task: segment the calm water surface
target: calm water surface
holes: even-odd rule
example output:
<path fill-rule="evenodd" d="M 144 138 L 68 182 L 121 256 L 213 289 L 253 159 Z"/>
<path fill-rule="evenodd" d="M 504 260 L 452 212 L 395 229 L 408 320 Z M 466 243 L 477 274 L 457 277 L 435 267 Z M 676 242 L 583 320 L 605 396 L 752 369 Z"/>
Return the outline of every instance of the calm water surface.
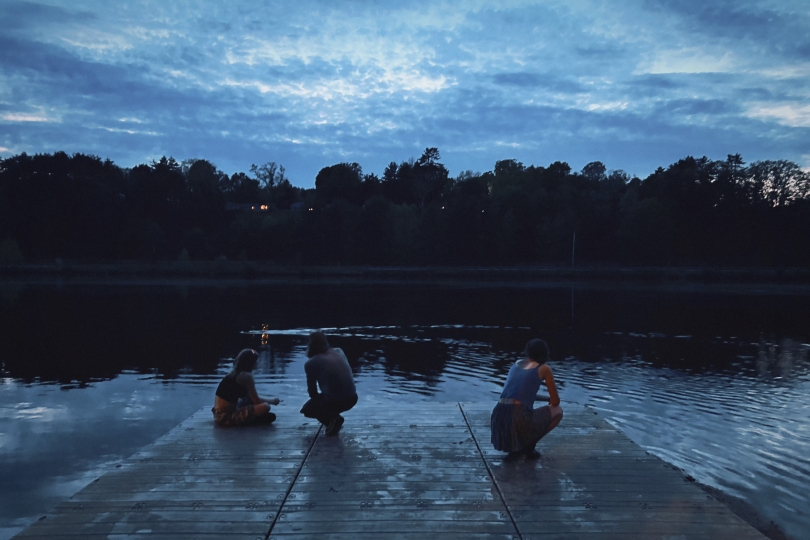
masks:
<path fill-rule="evenodd" d="M 732 291 L 578 287 L 464 288 L 269 286 L 251 284 L 4 284 L 0 289 L 0 538 L 8 538 L 115 464 L 211 402 L 214 387 L 231 365 L 227 359 L 248 345 L 262 352 L 256 374 L 259 387 L 292 403 L 305 401 L 303 370 L 306 336 L 312 329 L 323 328 L 351 359 L 361 399 L 395 403 L 403 401 L 495 401 L 509 368 L 528 339 L 539 336 L 548 340 L 562 400 L 590 405 L 637 443 L 701 481 L 747 500 L 797 539 L 810 539 L 810 294 L 745 290 Z"/>

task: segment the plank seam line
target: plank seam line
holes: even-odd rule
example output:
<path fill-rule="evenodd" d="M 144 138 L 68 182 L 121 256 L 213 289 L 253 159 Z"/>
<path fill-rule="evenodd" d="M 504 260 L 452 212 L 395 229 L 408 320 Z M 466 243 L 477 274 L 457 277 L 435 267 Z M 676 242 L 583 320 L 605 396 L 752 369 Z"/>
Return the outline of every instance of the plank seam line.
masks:
<path fill-rule="evenodd" d="M 275 516 L 271 523 L 268 531 L 265 536 L 265 540 L 269 540 L 272 531 L 280 516 L 288 498 L 292 490 L 293 489 L 303 467 L 306 462 L 323 427 L 323 424 L 320 424 L 309 446 L 286 491 Z"/>
<path fill-rule="evenodd" d="M 505 509 L 514 527 L 519 539 L 523 540 L 523 536 L 509 506 L 506 501 L 499 484 L 476 438 L 472 428 L 460 401 L 457 404 L 462 415 L 476 447 L 500 498 Z"/>

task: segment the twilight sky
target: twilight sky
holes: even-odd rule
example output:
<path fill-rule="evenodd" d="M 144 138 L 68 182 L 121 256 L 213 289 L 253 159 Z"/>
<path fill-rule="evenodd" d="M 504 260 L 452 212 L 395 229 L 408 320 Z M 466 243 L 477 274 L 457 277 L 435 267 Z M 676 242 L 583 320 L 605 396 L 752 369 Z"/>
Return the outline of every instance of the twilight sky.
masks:
<path fill-rule="evenodd" d="M 574 1 L 462 0 L 428 2 L 355 0 L 325 1 L 196 1 L 0 0 L 0 156 L 61 150 L 94 154 L 128 167 L 164 156 L 208 159 L 229 174 L 272 160 L 285 166 L 293 184 L 310 188 L 319 169 L 343 161 L 360 163 L 365 171 L 380 174 L 389 162 L 418 158 L 426 147 L 438 147 L 451 173 L 491 170 L 498 159 L 516 159 L 528 165 L 566 161 L 576 170 L 594 159 L 642 177 L 687 155 L 724 159 L 728 153 L 742 153 L 744 160 L 789 159 L 810 168 L 810 6 L 806 0 L 680 0 Z"/>

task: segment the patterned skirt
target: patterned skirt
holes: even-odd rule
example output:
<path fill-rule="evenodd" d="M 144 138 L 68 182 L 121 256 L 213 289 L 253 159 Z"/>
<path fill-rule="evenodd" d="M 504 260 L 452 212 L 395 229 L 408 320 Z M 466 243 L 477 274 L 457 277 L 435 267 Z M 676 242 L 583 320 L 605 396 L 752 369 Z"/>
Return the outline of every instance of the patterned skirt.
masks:
<path fill-rule="evenodd" d="M 496 450 L 507 452 L 517 452 L 533 446 L 547 433 L 552 420 L 550 408 L 545 406 L 534 409 L 530 409 L 522 405 L 497 403 L 491 414 L 491 442 Z"/>

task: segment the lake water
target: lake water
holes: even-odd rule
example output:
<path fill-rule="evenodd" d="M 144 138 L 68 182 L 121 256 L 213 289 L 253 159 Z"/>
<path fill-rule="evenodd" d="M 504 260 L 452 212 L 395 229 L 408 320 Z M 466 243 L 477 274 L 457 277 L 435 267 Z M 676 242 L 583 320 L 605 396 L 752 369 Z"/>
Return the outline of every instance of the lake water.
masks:
<path fill-rule="evenodd" d="M 402 401 L 495 401 L 510 366 L 530 338 L 543 337 L 549 344 L 562 401 L 588 404 L 640 445 L 699 480 L 748 501 L 796 539 L 810 538 L 810 292 L 744 288 L 660 288 L 641 286 L 520 286 L 508 287 L 265 285 L 250 282 L 210 283 L 27 284 L 0 282 L 0 539 L 9 537 L 98 476 L 212 401 L 213 390 L 238 350 L 252 346 L 262 353 L 256 373 L 259 389 L 293 403 L 306 401 L 303 368 L 306 337 L 312 329 L 325 328 L 333 345 L 342 347 L 352 362 L 360 397 L 395 404 Z"/>

